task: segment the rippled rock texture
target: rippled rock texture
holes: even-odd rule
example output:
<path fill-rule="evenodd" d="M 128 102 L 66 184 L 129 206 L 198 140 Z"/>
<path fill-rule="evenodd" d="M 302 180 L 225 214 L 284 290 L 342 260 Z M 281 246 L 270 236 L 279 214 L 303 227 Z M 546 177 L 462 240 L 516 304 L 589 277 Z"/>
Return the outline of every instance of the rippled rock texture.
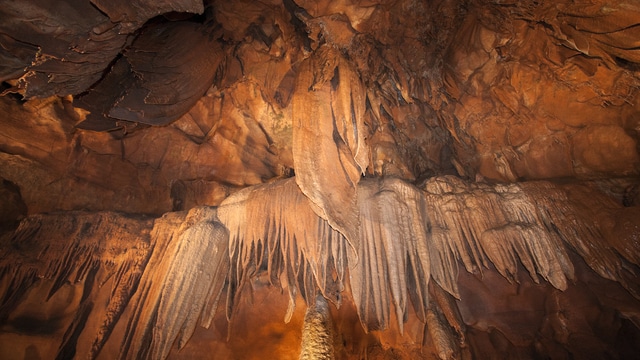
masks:
<path fill-rule="evenodd" d="M 351 0 L 194 1 L 0 0 L 0 301 L 0 352 L 3 358 L 205 358 L 293 358 L 300 356 L 307 305 L 325 319 L 335 358 L 629 358 L 639 351 L 640 179 L 640 8 L 635 1 L 607 1 Z"/>

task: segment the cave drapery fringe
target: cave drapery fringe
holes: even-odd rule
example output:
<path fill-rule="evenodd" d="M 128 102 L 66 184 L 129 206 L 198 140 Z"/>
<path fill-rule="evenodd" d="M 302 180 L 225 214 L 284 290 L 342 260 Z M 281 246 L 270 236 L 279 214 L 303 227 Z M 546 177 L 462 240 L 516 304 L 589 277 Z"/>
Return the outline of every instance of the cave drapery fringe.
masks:
<path fill-rule="evenodd" d="M 290 320 L 298 293 L 310 305 L 319 296 L 340 307 L 343 291 L 350 291 L 364 331 L 388 329 L 394 317 L 401 332 L 411 304 L 442 358 L 458 352 L 465 331 L 452 299 L 461 297 L 456 283 L 460 264 L 468 272 L 480 272 L 492 266 L 509 281 L 516 281 L 520 263 L 536 283 L 541 278 L 562 291 L 577 277 L 568 253 L 575 252 L 600 276 L 617 281 L 636 295 L 631 277 L 638 249 L 607 243 L 596 224 L 589 221 L 574 207 L 562 188 L 546 181 L 506 185 L 471 184 L 449 175 L 428 180 L 421 189 L 396 178 L 363 179 L 358 186 L 359 239 L 357 248 L 315 213 L 293 178 L 246 188 L 231 195 L 217 208 L 203 207 L 184 212 L 169 213 L 158 219 L 138 219 L 110 212 L 94 214 L 78 212 L 30 216 L 13 232 L 3 237 L 0 289 L 0 315 L 4 320 L 32 285 L 44 279 L 51 282 L 50 298 L 66 283 L 86 282 L 81 305 L 88 309 L 85 317 L 77 317 L 70 326 L 76 328 L 90 316 L 101 324 L 86 354 L 95 358 L 107 341 L 120 341 L 121 358 L 165 358 L 176 341 L 180 349 L 189 340 L 197 324 L 209 328 L 223 292 L 227 294 L 226 307 L 228 320 L 232 322 L 245 284 L 265 271 L 271 284 L 285 290 L 291 301 L 284 320 Z M 97 295 L 91 284 L 112 284 L 106 313 L 90 309 Z M 58 356 L 79 344 L 75 331 L 68 332 Z M 126 329 L 122 338 L 108 339 L 116 326 Z"/>

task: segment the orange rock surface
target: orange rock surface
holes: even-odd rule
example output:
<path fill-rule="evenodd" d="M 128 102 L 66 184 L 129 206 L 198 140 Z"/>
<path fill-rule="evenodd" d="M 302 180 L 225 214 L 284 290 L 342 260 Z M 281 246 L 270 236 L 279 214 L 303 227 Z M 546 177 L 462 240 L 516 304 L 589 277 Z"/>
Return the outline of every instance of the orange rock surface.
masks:
<path fill-rule="evenodd" d="M 495 358 L 630 358 L 640 351 L 640 190 L 640 7 L 632 0 L 602 1 L 357 0 L 205 1 L 0 0 L 0 358 L 264 358 L 299 359 L 306 310 L 320 294 L 329 301 L 331 343 L 336 359 Z"/>

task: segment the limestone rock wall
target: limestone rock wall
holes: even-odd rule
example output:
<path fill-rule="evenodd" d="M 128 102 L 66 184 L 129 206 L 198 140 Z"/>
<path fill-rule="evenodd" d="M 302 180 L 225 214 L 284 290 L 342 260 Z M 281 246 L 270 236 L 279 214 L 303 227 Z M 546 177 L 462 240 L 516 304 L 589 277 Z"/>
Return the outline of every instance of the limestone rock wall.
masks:
<path fill-rule="evenodd" d="M 261 344 L 278 358 L 296 358 L 305 308 L 320 294 L 328 299 L 337 333 L 334 346 L 338 358 L 501 357 L 627 357 L 638 349 L 638 310 L 640 126 L 640 7 L 632 0 L 605 1 L 349 0 L 180 1 L 0 0 L 0 235 L 2 356 L 17 356 L 174 358 L 207 356 L 203 348 L 230 358 L 262 357 L 247 344 Z M 269 305 L 264 298 L 273 299 L 274 312 L 255 310 Z"/>
<path fill-rule="evenodd" d="M 337 358 L 381 357 L 392 352 L 400 358 L 437 358 L 499 356 L 624 357 L 637 351 L 639 305 L 637 276 L 640 250 L 636 241 L 639 231 L 637 206 L 624 207 L 594 185 L 554 185 L 545 181 L 492 187 L 462 182 L 454 177 L 437 177 L 421 190 L 399 180 L 364 180 L 359 198 L 368 200 L 360 213 L 362 229 L 356 245 L 348 243 L 346 238 L 313 212 L 311 203 L 291 179 L 241 190 L 216 207 L 199 207 L 154 218 L 107 212 L 67 212 L 29 216 L 0 238 L 1 353 L 7 358 L 31 356 L 110 358 L 178 358 L 205 357 L 207 349 L 228 358 L 289 357 L 300 355 L 304 309 L 321 297 L 332 336 L 328 340 Z M 601 203 L 598 222 L 583 209 L 582 201 Z M 621 221 L 626 235 L 620 239 L 610 224 Z"/>

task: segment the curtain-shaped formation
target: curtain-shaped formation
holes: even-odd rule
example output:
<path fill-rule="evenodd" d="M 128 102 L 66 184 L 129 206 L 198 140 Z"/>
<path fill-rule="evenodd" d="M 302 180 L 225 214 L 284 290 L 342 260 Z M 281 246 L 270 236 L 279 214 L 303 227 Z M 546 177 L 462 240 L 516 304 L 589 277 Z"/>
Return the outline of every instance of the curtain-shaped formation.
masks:
<path fill-rule="evenodd" d="M 348 266 L 352 294 L 363 326 L 366 330 L 387 329 L 391 310 L 394 305 L 399 328 L 402 329 L 410 297 L 420 318 L 424 320 L 428 301 L 428 283 L 430 276 L 426 205 L 424 197 L 418 189 L 398 179 L 365 179 L 358 186 L 359 221 L 360 225 L 359 241 L 361 245 L 355 257 L 346 257 L 346 241 L 342 235 L 330 227 L 328 222 L 315 214 L 309 201 L 297 186 L 294 178 L 249 188 L 230 196 L 218 209 L 219 220 L 230 230 L 230 256 L 232 267 L 229 277 L 229 306 L 233 307 L 245 282 L 263 269 L 267 271 L 272 283 L 288 290 L 291 301 L 287 319 L 291 316 L 296 295 L 299 290 L 307 303 L 313 302 L 316 285 L 325 297 L 339 305 L 340 294 L 343 289 L 343 278 Z M 330 276 L 334 270 L 337 275 L 335 279 Z"/>
<path fill-rule="evenodd" d="M 574 268 L 569 256 L 568 249 L 575 251 L 601 276 L 619 282 L 632 292 L 635 286 L 627 281 L 629 269 L 622 264 L 622 255 L 609 245 L 595 222 L 581 215 L 563 188 L 548 182 L 535 182 L 505 185 L 471 184 L 450 176 L 430 179 L 425 185 L 428 207 L 432 222 L 432 238 L 429 243 L 433 277 L 442 287 L 455 296 L 459 296 L 457 287 L 458 261 L 462 263 L 467 271 L 478 272 L 492 264 L 500 274 L 511 281 L 515 280 L 518 266 L 522 264 L 534 281 L 538 282 L 538 275 L 558 289 L 565 290 L 569 281 L 575 278 Z M 625 246 L 627 259 L 633 259 L 632 253 L 638 251 Z"/>
<path fill-rule="evenodd" d="M 558 187 L 546 182 L 530 182 L 519 184 L 523 194 L 530 202 L 536 205 L 536 211 L 544 226 L 549 231 L 557 232 L 563 242 L 573 250 L 596 272 L 604 278 L 618 282 L 637 297 L 640 297 L 640 291 L 634 268 L 630 264 L 639 266 L 640 244 L 633 240 L 635 230 L 631 228 L 627 239 L 604 237 L 597 222 L 592 220 L 592 214 L 583 214 L 582 206 L 577 207 L 576 202 L 571 200 L 567 192 Z M 590 192 L 582 196 L 587 196 L 605 208 L 614 209 L 619 206 L 609 197 L 597 192 Z"/>
<path fill-rule="evenodd" d="M 402 331 L 407 311 L 407 292 L 409 292 L 417 314 L 424 322 L 428 299 L 428 283 L 430 276 L 430 255 L 428 251 L 428 219 L 425 200 L 420 190 L 401 180 L 389 178 L 390 179 L 371 179 L 363 180 L 358 188 L 358 203 L 360 207 L 360 245 L 357 262 L 349 262 L 350 281 L 352 293 L 360 318 L 365 330 L 387 329 L 389 322 L 392 301 L 395 308 L 398 328 Z"/>
<path fill-rule="evenodd" d="M 368 164 L 368 153 L 365 141 L 364 123 L 365 95 L 364 85 L 350 63 L 344 59 L 338 50 L 329 45 L 325 45 L 317 50 L 315 54 L 300 65 L 296 88 L 292 100 L 293 143 L 292 148 L 297 183 L 302 191 L 311 201 L 314 211 L 334 228 L 342 233 L 356 250 L 358 246 L 358 226 L 357 185 Z"/>
<path fill-rule="evenodd" d="M 326 220 L 319 217 L 314 213 L 310 202 L 299 189 L 294 178 L 244 189 L 232 195 L 224 201 L 218 209 L 219 220 L 229 229 L 229 254 L 232 266 L 229 275 L 228 295 L 229 319 L 233 314 L 233 308 L 244 284 L 262 270 L 266 270 L 272 283 L 286 289 L 290 297 L 290 306 L 285 318 L 288 322 L 293 312 L 298 291 L 309 304 L 315 297 L 317 287 L 327 299 L 339 305 L 346 265 L 346 241 L 340 233 L 330 227 Z M 336 277 L 331 277 L 335 270 Z"/>
<path fill-rule="evenodd" d="M 37 215 L 25 219 L 16 231 L 2 238 L 0 261 L 0 318 L 4 321 L 12 315 L 12 311 L 36 289 L 43 286 L 49 286 L 47 301 L 65 286 L 79 286 L 82 290 L 75 313 L 66 328 L 56 358 L 63 359 L 78 357 L 96 358 L 108 343 L 110 348 L 120 350 L 119 358 L 154 359 L 165 359 L 176 340 L 179 348 L 183 347 L 193 333 L 197 324 L 208 328 L 216 312 L 218 300 L 224 287 L 229 266 L 227 230 L 216 220 L 215 208 L 197 208 L 187 213 L 171 213 L 160 219 L 135 218 L 113 213 L 99 213 L 95 214 L 76 212 L 52 215 Z"/>
<path fill-rule="evenodd" d="M 92 213 L 72 212 L 72 213 L 32 216 L 24 220 L 13 233 L 3 238 L 0 253 L 0 318 L 4 322 L 32 288 L 51 282 L 46 301 L 50 299 L 66 284 L 84 283 L 82 297 L 77 311 L 66 331 L 55 358 L 67 358 L 78 352 L 77 347 L 84 346 L 92 358 L 98 354 L 125 310 L 137 288 L 141 277 L 145 269 L 150 251 L 148 233 L 152 225 L 152 220 L 133 218 L 113 213 Z M 111 284 L 106 305 L 96 303 L 99 290 L 109 280 Z M 78 331 L 83 329 L 89 317 L 99 325 L 94 333 L 90 330 L 81 335 Z"/>
<path fill-rule="evenodd" d="M 458 297 L 458 264 L 475 273 L 492 266 L 509 281 L 517 281 L 517 269 L 521 264 L 536 283 L 541 277 L 558 289 L 566 289 L 576 276 L 569 254 L 570 248 L 601 276 L 618 282 L 634 293 L 637 279 L 633 265 L 638 257 L 638 245 L 610 244 L 591 217 L 578 208 L 580 196 L 612 209 L 617 205 L 587 191 L 581 195 L 575 187 L 569 189 L 545 181 L 511 185 L 467 183 L 449 175 L 428 180 L 422 190 L 402 180 L 393 178 L 362 179 L 357 188 L 359 246 L 355 257 L 348 257 L 348 240 L 314 212 L 312 204 L 292 178 L 246 188 L 231 195 L 217 208 L 202 207 L 186 212 L 169 213 L 159 219 L 135 218 L 113 213 L 92 214 L 77 212 L 54 215 L 35 215 L 24 220 L 14 232 L 4 235 L 0 244 L 0 319 L 6 320 L 34 287 L 48 286 L 48 299 L 66 285 L 82 284 L 82 295 L 62 338 L 57 357 L 66 358 L 79 354 L 97 357 L 104 348 L 119 349 L 121 358 L 166 358 L 174 343 L 183 348 L 198 324 L 207 328 L 212 322 L 221 295 L 227 289 L 227 318 L 231 321 L 245 284 L 264 272 L 273 284 L 288 292 L 290 303 L 285 319 L 291 318 L 298 293 L 311 305 L 319 295 L 340 306 L 342 292 L 350 290 L 364 331 L 387 329 L 394 317 L 401 332 L 412 302 L 417 317 L 424 322 L 441 358 L 451 357 L 461 349 L 456 342 L 464 340 L 465 328 L 453 297 Z M 345 288 L 347 273 L 350 289 Z"/>
<path fill-rule="evenodd" d="M 215 208 L 195 208 L 187 214 L 186 219 L 179 216 L 168 217 L 160 226 L 156 226 L 152 237 L 156 240 L 155 247 L 148 266 L 153 271 L 146 271 L 140 282 L 139 288 L 132 300 L 133 310 L 121 349 L 121 358 L 136 358 L 165 359 L 177 338 L 178 348 L 182 348 L 192 335 L 198 322 L 204 327 L 209 327 L 215 313 L 229 267 L 227 242 L 228 234 L 225 228 L 217 221 Z"/>
<path fill-rule="evenodd" d="M 274 283 L 288 290 L 291 305 L 286 318 L 291 316 L 296 295 L 299 291 L 307 302 L 312 301 L 317 286 L 324 296 L 338 305 L 343 285 L 344 274 L 348 269 L 351 291 L 362 325 L 366 331 L 388 328 L 394 308 L 398 327 L 402 331 L 410 298 L 418 318 L 425 322 L 429 316 L 428 284 L 431 277 L 449 293 L 459 298 L 457 280 L 459 263 L 469 272 L 480 272 L 492 266 L 509 281 L 517 281 L 517 269 L 521 264 L 536 283 L 540 277 L 562 291 L 576 278 L 568 249 L 576 251 L 601 276 L 618 281 L 632 291 L 619 255 L 610 249 L 596 225 L 580 215 L 562 188 L 547 182 L 538 182 L 519 185 L 469 184 L 458 178 L 446 176 L 430 179 L 421 190 L 399 179 L 388 178 L 362 179 L 357 188 L 359 246 L 354 258 L 345 256 L 347 245 L 344 237 L 313 212 L 313 206 L 291 179 L 245 189 L 229 197 L 218 210 L 220 220 L 230 231 L 230 259 L 232 267 L 229 277 L 229 300 L 230 316 L 244 283 L 264 269 Z M 335 270 L 336 278 L 329 276 Z"/>
<path fill-rule="evenodd" d="M 425 186 L 433 223 L 433 234 L 431 243 L 434 277 L 442 287 L 458 297 L 457 280 L 457 260 L 461 260 L 467 271 L 476 272 L 488 267 L 490 262 L 506 279 L 515 280 L 519 264 L 523 265 L 533 279 L 538 282 L 538 274 L 558 289 L 566 289 L 568 280 L 574 279 L 574 270 L 564 246 L 556 231 L 546 225 L 537 210 L 538 203 L 530 200 L 525 192 L 515 185 L 501 185 L 493 187 L 479 184 L 467 184 L 455 177 L 443 177 L 430 180 Z M 557 223 L 563 219 L 553 219 Z"/>

